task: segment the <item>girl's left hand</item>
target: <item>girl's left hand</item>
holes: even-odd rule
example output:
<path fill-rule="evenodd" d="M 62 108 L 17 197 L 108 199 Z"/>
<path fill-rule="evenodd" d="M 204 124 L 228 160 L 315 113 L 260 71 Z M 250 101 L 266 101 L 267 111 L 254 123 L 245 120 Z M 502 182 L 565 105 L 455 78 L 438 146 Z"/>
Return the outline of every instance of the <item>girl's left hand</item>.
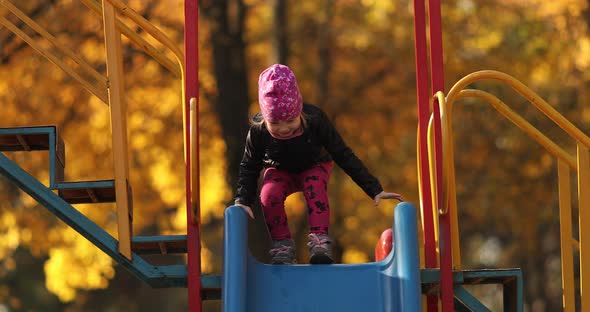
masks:
<path fill-rule="evenodd" d="M 382 198 L 383 199 L 396 199 L 400 201 L 400 202 L 403 201 L 403 196 L 399 194 L 395 193 L 391 193 L 382 191 L 382 192 L 375 196 L 374 200 L 375 202 L 375 206 L 378 206 Z"/>

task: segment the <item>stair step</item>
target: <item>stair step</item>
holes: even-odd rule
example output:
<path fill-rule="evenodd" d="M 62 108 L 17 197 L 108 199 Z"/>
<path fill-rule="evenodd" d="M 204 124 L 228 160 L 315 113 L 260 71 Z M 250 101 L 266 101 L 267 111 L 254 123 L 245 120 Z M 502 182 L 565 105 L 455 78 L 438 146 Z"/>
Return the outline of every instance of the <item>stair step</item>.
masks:
<path fill-rule="evenodd" d="M 517 280 L 521 278 L 522 274 L 520 269 L 514 269 L 508 268 L 506 269 L 498 269 L 464 270 L 463 273 L 464 284 L 470 285 L 487 284 L 506 284 Z"/>
<path fill-rule="evenodd" d="M 453 272 L 453 282 L 457 285 L 474 285 L 493 284 L 510 285 L 522 280 L 522 274 L 521 269 L 515 268 L 510 268 L 506 269 L 472 269 Z M 434 294 L 438 294 L 440 290 L 440 269 L 422 269 L 421 271 L 422 293 L 431 295 Z"/>
<path fill-rule="evenodd" d="M 58 183 L 53 189 L 58 190 L 58 195 L 71 204 L 90 203 L 116 202 L 116 195 L 114 183 L 114 180 L 97 180 L 95 181 L 65 182 Z"/>
<path fill-rule="evenodd" d="M 0 151 L 21 151 L 44 150 L 48 150 L 50 146 L 49 138 L 51 134 L 55 133 L 55 126 L 35 126 L 33 127 L 24 127 L 4 128 L 0 128 Z"/>
<path fill-rule="evenodd" d="M 26 135 L 22 134 L 0 134 L 0 151 L 22 151 L 45 150 L 49 150 L 49 134 L 45 133 L 43 134 L 30 134 Z"/>
<path fill-rule="evenodd" d="M 65 164 L 65 150 L 63 140 L 59 134 L 56 126 L 34 126 L 30 127 L 0 128 L 0 152 L 19 151 L 39 151 L 50 150 L 50 183 L 53 187 L 59 182 L 63 181 Z"/>
<path fill-rule="evenodd" d="M 206 274 L 201 276 L 201 288 L 202 300 L 221 300 L 221 291 L 223 280 L 222 275 L 214 274 L 208 275 Z"/>
<path fill-rule="evenodd" d="M 138 254 L 170 254 L 187 253 L 187 239 L 186 235 L 166 235 L 164 236 L 137 236 L 132 238 L 132 251 Z"/>

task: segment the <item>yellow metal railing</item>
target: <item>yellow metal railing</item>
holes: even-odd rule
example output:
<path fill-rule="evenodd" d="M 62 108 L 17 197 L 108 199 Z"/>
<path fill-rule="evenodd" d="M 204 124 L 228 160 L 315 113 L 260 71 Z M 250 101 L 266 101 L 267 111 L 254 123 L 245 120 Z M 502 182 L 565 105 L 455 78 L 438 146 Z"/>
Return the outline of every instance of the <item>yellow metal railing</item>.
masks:
<path fill-rule="evenodd" d="M 491 105 L 501 114 L 517 126 L 546 149 L 548 153 L 557 158 L 558 168 L 558 178 L 560 217 L 563 305 L 564 311 L 576 311 L 575 304 L 575 289 L 573 248 L 579 249 L 580 257 L 580 284 L 581 306 L 589 310 L 590 305 L 590 296 L 584 295 L 583 286 L 590 287 L 590 246 L 584 246 L 590 239 L 590 228 L 583 226 L 584 221 L 590 221 L 590 192 L 586 191 L 590 185 L 590 138 L 581 131 L 529 88 L 514 78 L 504 73 L 487 70 L 473 73 L 458 81 L 451 89 L 446 97 L 439 91 L 435 96 L 439 103 L 441 108 L 443 155 L 443 205 L 435 215 L 436 220 L 439 214 L 451 213 L 452 225 L 453 265 L 458 270 L 461 266 L 460 259 L 454 163 L 453 147 L 452 110 L 455 101 L 464 98 L 477 98 L 482 99 Z M 536 107 L 560 127 L 577 142 L 578 151 L 576 157 L 572 156 L 544 135 L 519 115 L 510 109 L 506 104 L 490 93 L 478 90 L 463 89 L 474 81 L 491 80 L 497 80 L 506 84 L 512 88 Z M 570 173 L 572 169 L 578 173 L 579 243 L 573 236 Z M 430 155 L 429 162 L 434 169 L 433 136 L 432 117 L 430 119 L 428 140 Z M 433 192 L 433 199 L 440 195 Z M 430 178 L 435 178 L 432 172 Z"/>
<path fill-rule="evenodd" d="M 108 105 L 111 113 L 111 126 L 112 132 L 114 165 L 119 244 L 119 252 L 131 260 L 132 212 L 132 201 L 130 192 L 127 137 L 126 106 L 124 94 L 121 38 L 122 34 L 175 75 L 181 78 L 182 94 L 182 102 L 184 105 L 185 93 L 184 55 L 174 42 L 148 21 L 120 0 L 79 0 L 102 19 L 104 23 L 104 28 L 107 70 L 107 76 L 102 75 L 74 52 L 58 42 L 56 38 L 15 6 L 9 0 L 0 0 L 0 24 L 11 31 L 38 52 L 78 81 L 84 88 Z M 175 60 L 169 58 L 128 27 L 119 19 L 118 14 L 127 17 L 171 52 Z M 20 29 L 5 17 L 8 11 L 36 32 L 42 38 L 51 44 L 51 48 L 46 47 Z M 184 124 L 185 109 L 183 104 L 183 136 L 188 125 Z M 185 160 L 193 165 L 191 160 Z M 63 60 L 69 59 L 70 63 Z"/>
<path fill-rule="evenodd" d="M 118 19 L 115 22 L 117 27 L 121 32 L 125 36 L 138 47 L 158 61 L 163 66 L 176 75 L 176 77 L 181 77 L 182 73 L 182 68 L 179 68 L 178 64 L 171 60 L 140 36 L 133 30 Z M 96 0 L 79 0 L 85 5 L 93 11 L 98 17 L 102 18 L 102 8 L 100 2 Z M 164 42 L 155 37 L 160 43 Z"/>
<path fill-rule="evenodd" d="M 98 72 L 84 60 L 78 57 L 76 53 L 60 44 L 57 39 L 15 6 L 9 0 L 0 0 L 0 10 L 7 11 L 11 13 L 36 32 L 44 39 L 51 44 L 51 49 L 41 44 L 11 22 L 4 16 L 0 16 L 0 25 L 5 27 L 38 52 L 71 76 L 80 83 L 90 92 L 106 103 L 108 103 L 107 88 L 107 78 Z M 78 67 L 73 67 L 63 60 L 68 58 Z"/>
<path fill-rule="evenodd" d="M 115 162 L 115 185 L 117 196 L 117 207 L 119 234 L 119 251 L 131 260 L 131 242 L 132 230 L 131 226 L 132 210 L 129 189 L 129 178 L 127 133 L 126 120 L 126 106 L 123 95 L 123 79 L 121 39 L 121 31 L 117 26 L 120 22 L 117 16 L 118 12 L 130 19 L 155 39 L 172 51 L 178 66 L 177 68 L 181 75 L 182 104 L 185 98 L 183 52 L 166 36 L 148 21 L 121 1 L 117 0 L 102 0 L 102 9 L 105 32 L 105 45 L 107 52 L 107 69 L 109 73 L 110 88 L 109 93 L 109 100 L 111 111 L 111 121 L 113 136 L 113 151 Z M 183 116 L 183 137 L 187 126 L 184 122 L 185 118 L 185 106 L 181 105 Z M 163 59 L 165 55 L 157 53 L 156 60 Z M 132 36 L 131 40 L 136 39 L 140 36 Z M 187 142 L 185 137 L 182 142 Z"/>
<path fill-rule="evenodd" d="M 193 224 L 198 224 L 199 220 L 198 212 L 199 196 L 198 190 L 199 186 L 199 155 L 198 151 L 199 141 L 198 143 L 199 138 L 197 129 L 198 125 L 197 119 L 198 117 L 198 102 L 195 97 L 191 97 L 189 101 L 190 109 L 190 123 L 189 121 L 190 129 L 190 138 L 189 138 L 191 150 L 189 164 L 191 179 L 190 183 L 191 195 L 191 204 L 190 211 Z"/>

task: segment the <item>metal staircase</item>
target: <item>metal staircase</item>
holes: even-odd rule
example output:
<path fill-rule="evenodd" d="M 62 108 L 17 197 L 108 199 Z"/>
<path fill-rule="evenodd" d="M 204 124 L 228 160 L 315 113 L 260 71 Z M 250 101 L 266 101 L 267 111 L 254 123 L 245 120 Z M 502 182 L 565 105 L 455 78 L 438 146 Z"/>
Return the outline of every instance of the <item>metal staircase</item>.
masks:
<path fill-rule="evenodd" d="M 76 52 L 62 43 L 11 1 L 0 1 L 0 24 L 68 74 L 84 88 L 107 105 L 110 112 L 113 157 L 115 161 L 112 180 L 86 181 L 64 181 L 66 161 L 64 143 L 56 126 L 32 126 L 13 128 L 0 128 L 0 172 L 54 214 L 114 259 L 119 264 L 153 287 L 187 287 L 189 294 L 189 310 L 200 311 L 201 299 L 220 299 L 221 276 L 202 276 L 200 266 L 200 254 L 198 202 L 198 174 L 196 142 L 198 125 L 197 107 L 198 81 L 195 63 L 197 52 L 197 12 L 196 1 L 187 1 L 185 32 L 188 36 L 185 43 L 185 52 L 189 57 L 185 68 L 185 55 L 175 42 L 121 0 L 79 0 L 102 21 L 106 56 L 106 75 L 99 72 Z M 184 114 L 185 154 L 187 161 L 187 202 L 189 209 L 186 235 L 133 237 L 132 232 L 133 211 L 128 159 L 127 129 L 122 40 L 123 35 L 132 44 L 149 55 L 180 80 L 179 86 L 183 92 L 179 107 Z M 30 152 L 49 151 L 50 182 L 46 186 L 3 154 L 9 152 Z M 93 204 L 114 202 L 116 207 L 118 237 L 114 238 L 103 229 L 76 209 L 72 204 Z M 151 264 L 142 257 L 156 254 L 167 255 L 178 253 L 186 254 L 187 264 L 162 266 Z M 31 35 L 12 22 L 16 18 L 35 33 Z M 120 20 L 123 16 L 133 23 L 133 28 Z M 154 40 L 163 46 L 165 51 L 153 45 Z M 143 36 L 151 36 L 149 41 Z"/>
<path fill-rule="evenodd" d="M 158 255 L 181 254 L 187 252 L 187 235 L 145 236 L 131 237 L 132 255 L 130 260 L 118 251 L 119 241 L 76 209 L 72 204 L 86 204 L 115 202 L 116 194 L 113 180 L 89 181 L 64 181 L 65 157 L 64 144 L 56 126 L 36 126 L 34 127 L 0 128 L 0 173 L 44 206 L 55 215 L 101 249 L 123 267 L 154 288 L 177 287 L 187 287 L 187 265 L 154 265 L 145 260 L 142 255 Z M 4 154 L 10 152 L 40 152 L 47 151 L 49 155 L 49 169 L 50 174 L 49 185 L 44 185 L 36 178 L 32 176 Z M 220 298 L 221 276 L 201 276 L 203 298 L 215 299 Z"/>
<path fill-rule="evenodd" d="M 55 126 L 4 128 L 0 129 L 0 172 L 63 221 L 96 245 L 119 263 L 153 286 L 164 287 L 181 286 L 186 284 L 186 269 L 182 266 L 162 267 L 152 266 L 134 254 L 132 262 L 118 252 L 118 241 L 76 209 L 71 204 L 114 202 L 116 198 L 113 180 L 97 181 L 85 181 L 67 182 L 63 181 L 65 164 L 65 158 L 64 145 Z M 46 186 L 3 154 L 15 151 L 49 151 L 49 159 L 50 185 Z M 166 251 L 169 244 L 173 242 L 175 251 L 186 251 L 186 240 L 171 239 L 165 236 L 155 236 L 153 237 L 135 237 L 133 243 L 134 250 L 147 251 L 154 250 L 153 245 L 162 246 L 159 250 Z"/>

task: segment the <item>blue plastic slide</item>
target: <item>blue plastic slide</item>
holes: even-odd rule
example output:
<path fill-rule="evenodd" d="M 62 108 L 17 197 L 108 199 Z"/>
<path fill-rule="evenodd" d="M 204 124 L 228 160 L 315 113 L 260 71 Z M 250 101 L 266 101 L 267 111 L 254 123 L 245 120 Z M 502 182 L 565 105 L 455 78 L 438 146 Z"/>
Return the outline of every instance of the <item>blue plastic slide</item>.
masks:
<path fill-rule="evenodd" d="M 355 311 L 387 312 L 392 311 L 421 311 L 421 298 L 416 209 L 412 204 L 404 202 L 396 205 L 394 217 L 394 242 L 392 251 L 383 261 L 359 264 L 310 265 L 269 265 L 260 262 L 250 254 L 247 244 L 247 230 L 248 222 L 246 213 L 238 206 L 229 207 L 225 212 L 224 251 L 222 298 L 224 312 L 276 312 Z"/>

